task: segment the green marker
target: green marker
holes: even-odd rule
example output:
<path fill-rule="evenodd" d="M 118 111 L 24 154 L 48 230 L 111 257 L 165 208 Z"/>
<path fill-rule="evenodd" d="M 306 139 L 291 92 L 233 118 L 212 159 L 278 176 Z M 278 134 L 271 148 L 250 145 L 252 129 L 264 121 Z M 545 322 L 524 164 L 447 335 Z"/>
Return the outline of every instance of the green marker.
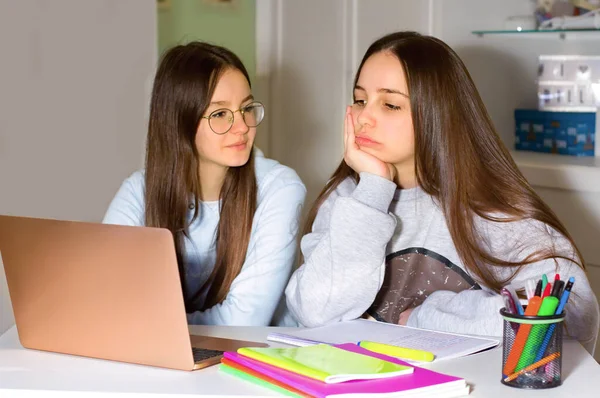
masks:
<path fill-rule="evenodd" d="M 542 292 L 544 292 L 547 284 L 548 282 L 548 280 L 546 275 L 545 273 L 542 277 Z"/>
<path fill-rule="evenodd" d="M 541 324 L 533 325 L 529 334 L 526 342 L 515 370 L 517 372 L 533 363 L 538 352 L 539 348 L 543 341 L 547 330 L 550 324 L 550 323 L 546 324 Z M 543 300 L 537 316 L 550 316 L 554 315 L 559 303 L 558 298 L 553 296 L 546 296 Z"/>

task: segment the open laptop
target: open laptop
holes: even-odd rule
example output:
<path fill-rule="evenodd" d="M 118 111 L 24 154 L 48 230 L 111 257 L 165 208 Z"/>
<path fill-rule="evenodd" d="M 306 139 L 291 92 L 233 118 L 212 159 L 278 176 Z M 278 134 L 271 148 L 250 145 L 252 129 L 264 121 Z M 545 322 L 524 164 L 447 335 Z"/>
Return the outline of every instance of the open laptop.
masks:
<path fill-rule="evenodd" d="M 202 336 L 190 336 L 187 323 L 172 234 L 166 229 L 112 225 L 6 216 L 0 216 L 0 252 L 3 261 L 20 342 L 26 348 L 183 370 L 199 369 L 220 362 L 222 351 L 234 351 L 241 347 L 267 346 L 267 344 Z"/>

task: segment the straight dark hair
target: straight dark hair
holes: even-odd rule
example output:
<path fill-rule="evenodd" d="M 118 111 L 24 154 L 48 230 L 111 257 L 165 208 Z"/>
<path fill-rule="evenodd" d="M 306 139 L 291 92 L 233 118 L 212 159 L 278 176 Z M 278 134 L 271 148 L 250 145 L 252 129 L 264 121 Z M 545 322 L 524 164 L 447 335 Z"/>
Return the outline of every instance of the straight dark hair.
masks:
<path fill-rule="evenodd" d="M 185 239 L 189 239 L 189 227 L 199 216 L 199 201 L 202 189 L 199 182 L 199 162 L 195 139 L 198 126 L 209 105 L 218 81 L 224 72 L 232 69 L 240 71 L 251 84 L 247 71 L 239 58 L 226 48 L 200 42 L 175 46 L 165 53 L 158 68 L 152 92 L 146 154 L 145 179 L 145 226 L 166 228 L 173 233 L 180 276 L 187 312 L 207 309 L 222 302 L 226 297 L 233 281 L 240 271 L 245 260 L 257 199 L 257 186 L 254 165 L 254 151 L 245 165 L 228 169 L 220 194 L 220 217 L 216 237 L 216 260 L 213 272 L 199 291 L 192 295 L 186 290 Z M 205 292 L 206 300 L 199 305 L 199 300 Z M 193 216 L 189 217 L 190 208 L 193 208 Z"/>
<path fill-rule="evenodd" d="M 383 52 L 393 54 L 403 66 L 408 85 L 415 138 L 415 166 L 417 183 L 427 193 L 436 198 L 444 214 L 454 245 L 464 265 L 490 288 L 498 292 L 525 265 L 547 259 L 565 259 L 585 268 L 581 254 L 567 230 L 554 213 L 534 191 L 517 167 L 495 129 L 473 81 L 459 56 L 447 45 L 439 39 L 414 32 L 397 32 L 385 36 L 374 42 L 367 50 L 358 69 L 354 82 L 355 87 L 364 64 L 372 55 Z M 574 253 L 557 253 L 551 242 L 546 249 L 532 253 L 522 261 L 512 262 L 494 257 L 479 245 L 475 221 L 475 215 L 494 222 L 506 222 L 528 219 L 535 219 L 553 228 L 565 237 L 573 247 Z M 359 182 L 358 174 L 342 161 L 308 213 L 304 234 L 309 233 L 319 208 L 332 191 L 347 177 Z M 517 267 L 515 272 L 507 279 L 500 280 L 487 265 Z M 493 213 L 502 213 L 503 217 L 494 217 Z"/>

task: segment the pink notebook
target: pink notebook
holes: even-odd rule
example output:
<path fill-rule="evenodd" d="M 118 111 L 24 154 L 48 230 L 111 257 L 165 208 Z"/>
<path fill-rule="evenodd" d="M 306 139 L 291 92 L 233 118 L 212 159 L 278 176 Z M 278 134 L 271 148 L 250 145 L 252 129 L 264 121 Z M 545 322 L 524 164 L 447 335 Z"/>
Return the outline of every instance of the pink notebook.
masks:
<path fill-rule="evenodd" d="M 233 361 L 286 384 L 294 388 L 316 397 L 331 397 L 343 395 L 372 394 L 387 394 L 391 396 L 401 396 L 401 392 L 422 393 L 426 396 L 435 396 L 438 392 L 447 397 L 454 397 L 468 394 L 469 390 L 464 379 L 435 372 L 424 368 L 414 367 L 414 373 L 390 378 L 350 381 L 337 384 L 328 384 L 248 358 L 233 352 L 226 352 L 224 356 Z M 335 346 L 346 350 L 375 357 L 403 365 L 410 365 L 398 359 L 369 351 L 354 344 L 348 343 Z"/>

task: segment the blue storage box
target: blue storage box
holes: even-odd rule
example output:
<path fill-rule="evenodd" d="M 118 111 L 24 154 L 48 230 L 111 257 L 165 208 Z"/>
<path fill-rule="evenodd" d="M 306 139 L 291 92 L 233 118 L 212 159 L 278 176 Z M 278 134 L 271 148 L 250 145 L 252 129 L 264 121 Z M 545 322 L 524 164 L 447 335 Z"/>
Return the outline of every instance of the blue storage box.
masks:
<path fill-rule="evenodd" d="M 514 114 L 515 120 L 515 150 L 522 150 L 578 156 L 595 156 L 595 145 L 596 113 L 542 111 L 531 109 L 516 109 Z"/>

